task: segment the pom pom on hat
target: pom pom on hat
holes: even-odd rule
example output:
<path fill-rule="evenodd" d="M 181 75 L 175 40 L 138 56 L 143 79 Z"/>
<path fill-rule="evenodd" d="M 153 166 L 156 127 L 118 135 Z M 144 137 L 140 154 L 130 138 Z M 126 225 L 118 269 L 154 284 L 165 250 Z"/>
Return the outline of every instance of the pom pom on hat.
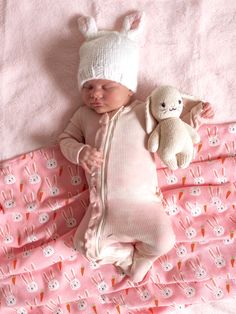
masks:
<path fill-rule="evenodd" d="M 81 46 L 80 51 L 80 60 L 78 76 L 79 84 L 80 87 L 86 82 L 93 79 L 105 79 L 117 82 L 125 86 L 135 92 L 137 87 L 138 68 L 139 58 L 138 37 L 142 30 L 143 26 L 144 13 L 136 12 L 125 17 L 122 27 L 121 32 L 113 31 L 98 31 L 95 20 L 91 17 L 85 17 L 79 18 L 78 23 L 80 32 L 82 33 L 86 40 Z"/>

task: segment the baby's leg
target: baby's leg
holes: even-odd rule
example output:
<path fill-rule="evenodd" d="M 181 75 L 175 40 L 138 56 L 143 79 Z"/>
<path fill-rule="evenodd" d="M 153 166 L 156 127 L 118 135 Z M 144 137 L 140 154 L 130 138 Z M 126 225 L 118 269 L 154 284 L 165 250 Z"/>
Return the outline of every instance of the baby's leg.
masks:
<path fill-rule="evenodd" d="M 126 273 L 129 271 L 133 260 L 134 246 L 130 243 L 122 243 L 116 242 L 116 243 L 105 245 L 101 248 L 100 252 L 100 256 L 101 260 L 99 263 L 100 265 L 107 264 L 113 264 L 121 269 Z"/>
<path fill-rule="evenodd" d="M 131 278 L 134 282 L 138 282 L 142 281 L 144 277 L 151 267 L 153 263 L 157 258 L 166 253 L 171 249 L 172 249 L 175 243 L 175 236 L 171 225 L 172 224 L 169 223 L 156 226 L 157 232 L 149 243 L 145 242 L 137 242 L 135 246 L 134 254 L 133 259 L 133 263 L 129 274 Z"/>

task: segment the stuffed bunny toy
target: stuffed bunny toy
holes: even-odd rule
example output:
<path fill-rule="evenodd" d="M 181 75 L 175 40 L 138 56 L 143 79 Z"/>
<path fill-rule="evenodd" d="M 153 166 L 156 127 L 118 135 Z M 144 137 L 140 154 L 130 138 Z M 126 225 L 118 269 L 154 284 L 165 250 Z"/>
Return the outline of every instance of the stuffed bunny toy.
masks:
<path fill-rule="evenodd" d="M 153 153 L 157 152 L 160 158 L 167 167 L 172 170 L 175 170 L 179 168 L 187 168 L 194 156 L 194 149 L 193 144 L 197 144 L 200 140 L 198 133 L 192 127 L 181 120 L 180 118 L 183 108 L 183 102 L 182 95 L 185 99 L 187 95 L 181 94 L 176 88 L 169 86 L 165 86 L 154 90 L 147 100 L 146 105 L 146 130 L 148 134 L 150 134 L 148 141 L 148 150 Z M 187 99 L 194 99 L 190 95 Z M 157 122 L 157 126 L 154 126 L 155 122 Z"/>

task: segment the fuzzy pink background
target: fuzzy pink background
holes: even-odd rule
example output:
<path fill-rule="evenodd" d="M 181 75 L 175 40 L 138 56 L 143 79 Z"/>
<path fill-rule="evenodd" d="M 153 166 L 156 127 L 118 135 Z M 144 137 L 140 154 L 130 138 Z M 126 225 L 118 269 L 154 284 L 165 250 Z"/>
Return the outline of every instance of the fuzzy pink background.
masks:
<path fill-rule="evenodd" d="M 7 0 L 0 0 L 0 130 L 1 140 L 0 159 L 5 159 L 36 148 L 54 143 L 80 102 L 77 84 L 78 50 L 82 39 L 77 27 L 77 16 L 82 15 L 92 15 L 96 20 L 99 28 L 118 29 L 125 15 L 138 9 L 146 12 L 146 27 L 141 44 L 141 55 L 138 97 L 144 99 L 157 84 L 171 84 L 186 92 L 211 102 L 216 107 L 216 117 L 214 122 L 236 121 L 235 105 L 236 101 L 236 0 L 154 0 L 131 0 L 59 0 L 55 1 L 47 0 Z M 188 313 L 200 313 L 204 308 L 204 313 L 229 313 L 235 310 L 234 304 L 227 301 L 210 306 L 202 305 L 195 309 L 188 309 Z"/>

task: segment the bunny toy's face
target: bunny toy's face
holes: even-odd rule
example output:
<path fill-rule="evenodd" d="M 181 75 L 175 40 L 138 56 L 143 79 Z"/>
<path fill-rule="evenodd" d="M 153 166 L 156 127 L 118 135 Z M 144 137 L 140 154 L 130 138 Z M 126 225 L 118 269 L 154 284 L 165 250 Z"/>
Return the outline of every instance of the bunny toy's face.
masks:
<path fill-rule="evenodd" d="M 170 87 L 164 87 L 154 92 L 151 96 L 151 110 L 153 115 L 158 121 L 169 118 L 178 117 L 179 117 L 182 111 L 183 107 L 183 101 L 181 95 L 177 89 Z"/>

